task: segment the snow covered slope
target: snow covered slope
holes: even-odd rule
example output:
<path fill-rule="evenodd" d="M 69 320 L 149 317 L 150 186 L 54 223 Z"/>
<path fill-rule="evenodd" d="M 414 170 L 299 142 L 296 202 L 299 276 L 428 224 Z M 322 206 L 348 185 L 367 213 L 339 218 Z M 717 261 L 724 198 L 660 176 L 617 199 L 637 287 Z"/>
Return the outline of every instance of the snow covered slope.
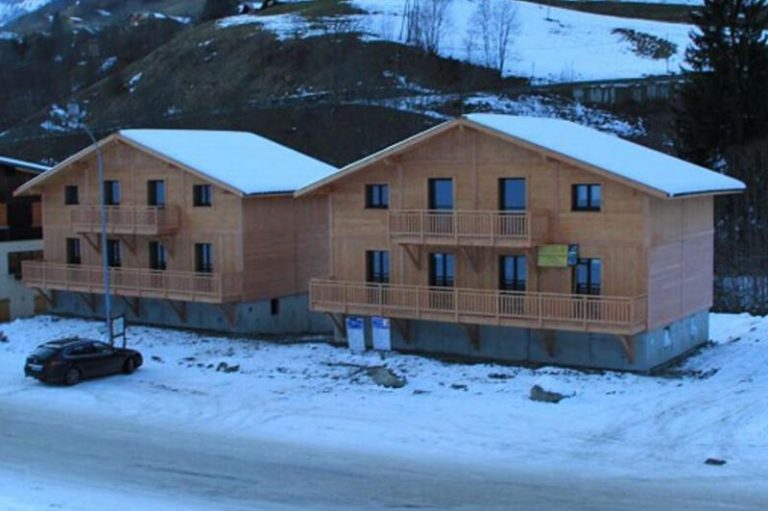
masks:
<path fill-rule="evenodd" d="M 39 9 L 52 2 L 54 0 L 0 0 L 0 26 L 2 26 L 16 18 Z"/>
<path fill-rule="evenodd" d="M 589 373 L 550 367 L 531 369 L 489 364 L 450 364 L 414 356 L 391 354 L 383 361 L 376 353 L 358 355 L 322 343 L 282 345 L 246 339 L 226 339 L 188 332 L 139 327 L 128 328 L 128 343 L 143 352 L 146 363 L 136 374 L 87 382 L 69 389 L 47 387 L 22 376 L 24 359 L 34 346 L 47 340 L 74 335 L 98 337 L 103 323 L 43 316 L 0 325 L 11 341 L 0 345 L 0 402 L 106 416 L 140 425 L 152 424 L 170 429 L 259 438 L 439 461 L 446 458 L 535 470 L 566 466 L 569 471 L 657 479 L 719 475 L 764 484 L 768 475 L 768 408 L 764 405 L 768 382 L 768 319 L 743 315 L 711 315 L 711 337 L 715 342 L 677 369 L 655 377 L 611 372 Z M 408 378 L 408 384 L 397 391 L 376 386 L 360 367 L 383 364 Z M 556 405 L 530 401 L 527 396 L 533 384 L 573 396 Z M 715 468 L 703 464 L 708 457 L 725 458 L 727 466 Z M 222 363 L 239 366 L 239 371 L 226 374 L 215 369 Z"/>

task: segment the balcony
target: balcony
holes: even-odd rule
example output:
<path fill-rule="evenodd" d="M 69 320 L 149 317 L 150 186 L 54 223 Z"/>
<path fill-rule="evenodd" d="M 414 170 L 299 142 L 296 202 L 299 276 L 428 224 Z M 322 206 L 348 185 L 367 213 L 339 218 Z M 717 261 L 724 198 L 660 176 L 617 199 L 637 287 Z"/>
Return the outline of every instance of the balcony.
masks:
<path fill-rule="evenodd" d="M 193 272 L 163 271 L 132 268 L 110 268 L 110 285 L 111 293 L 119 296 L 138 297 L 195 302 L 216 303 L 226 303 L 240 300 L 242 296 L 242 274 L 205 274 Z M 99 294 L 103 293 L 103 273 L 100 266 L 69 265 L 31 261 L 25 261 L 22 268 L 23 282 L 27 287 Z"/>
<path fill-rule="evenodd" d="M 435 245 L 521 247 L 531 247 L 545 241 L 548 229 L 548 219 L 546 215 L 535 215 L 528 212 L 484 211 L 444 211 L 422 210 L 392 210 L 389 215 L 389 229 L 390 237 L 394 242 L 406 244 Z"/>
<path fill-rule="evenodd" d="M 310 284 L 310 301 L 312 310 L 333 313 L 368 315 L 397 318 L 544 329 L 595 332 L 623 335 L 631 335 L 645 330 L 647 318 L 647 297 L 630 297 L 589 296 L 533 292 L 509 292 L 503 291 L 373 284 L 314 279 Z"/>
<path fill-rule="evenodd" d="M 111 234 L 128 235 L 146 235 L 153 236 L 173 234 L 180 228 L 180 212 L 178 207 L 170 206 L 106 206 L 107 232 Z M 73 230 L 79 233 L 93 233 L 97 234 L 101 232 L 100 206 L 77 206 L 72 208 L 70 212 L 70 223 Z"/>

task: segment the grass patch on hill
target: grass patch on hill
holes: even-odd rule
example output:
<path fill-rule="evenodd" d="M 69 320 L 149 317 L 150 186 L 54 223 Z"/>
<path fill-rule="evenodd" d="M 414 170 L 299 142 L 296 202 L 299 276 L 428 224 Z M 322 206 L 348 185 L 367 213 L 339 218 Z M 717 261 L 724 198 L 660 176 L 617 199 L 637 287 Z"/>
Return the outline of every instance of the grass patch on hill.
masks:
<path fill-rule="evenodd" d="M 689 5 L 646 3 L 636 2 L 600 1 L 539 0 L 538 0 L 524 0 L 528 2 L 590 13 L 620 17 L 679 23 L 690 23 L 692 14 L 697 8 Z"/>
<path fill-rule="evenodd" d="M 316 0 L 310 1 L 280 4 L 262 11 L 258 15 L 264 16 L 291 13 L 299 14 L 309 19 L 323 17 L 328 17 L 358 14 L 364 14 L 365 12 L 349 4 L 348 0 Z"/>

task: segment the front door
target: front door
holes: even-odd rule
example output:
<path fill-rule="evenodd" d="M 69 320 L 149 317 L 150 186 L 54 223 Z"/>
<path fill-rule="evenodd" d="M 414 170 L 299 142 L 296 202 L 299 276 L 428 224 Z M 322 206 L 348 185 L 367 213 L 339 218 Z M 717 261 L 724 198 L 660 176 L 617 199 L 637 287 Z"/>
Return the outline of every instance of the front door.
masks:
<path fill-rule="evenodd" d="M 453 253 L 431 253 L 429 260 L 429 283 L 432 288 L 430 291 L 430 305 L 433 309 L 451 311 L 454 309 L 454 293 L 452 289 L 455 284 L 455 257 Z M 433 289 L 435 288 L 449 288 L 447 289 Z"/>
<path fill-rule="evenodd" d="M 596 258 L 588 258 L 586 259 L 579 259 L 574 269 L 574 293 L 578 295 L 582 295 L 586 298 L 577 302 L 574 312 L 576 315 L 576 319 L 601 319 L 602 313 L 601 302 L 596 298 L 602 293 L 602 269 L 601 260 Z"/>

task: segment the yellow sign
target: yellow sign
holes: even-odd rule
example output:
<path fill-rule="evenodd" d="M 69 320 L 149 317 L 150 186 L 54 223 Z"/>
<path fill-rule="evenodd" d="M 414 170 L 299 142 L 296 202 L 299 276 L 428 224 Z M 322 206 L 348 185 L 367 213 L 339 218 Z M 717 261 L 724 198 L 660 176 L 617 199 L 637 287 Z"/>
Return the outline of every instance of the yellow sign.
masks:
<path fill-rule="evenodd" d="M 564 244 L 562 245 L 543 245 L 538 248 L 538 267 L 556 267 L 561 268 L 568 267 L 569 259 L 569 245 Z"/>

